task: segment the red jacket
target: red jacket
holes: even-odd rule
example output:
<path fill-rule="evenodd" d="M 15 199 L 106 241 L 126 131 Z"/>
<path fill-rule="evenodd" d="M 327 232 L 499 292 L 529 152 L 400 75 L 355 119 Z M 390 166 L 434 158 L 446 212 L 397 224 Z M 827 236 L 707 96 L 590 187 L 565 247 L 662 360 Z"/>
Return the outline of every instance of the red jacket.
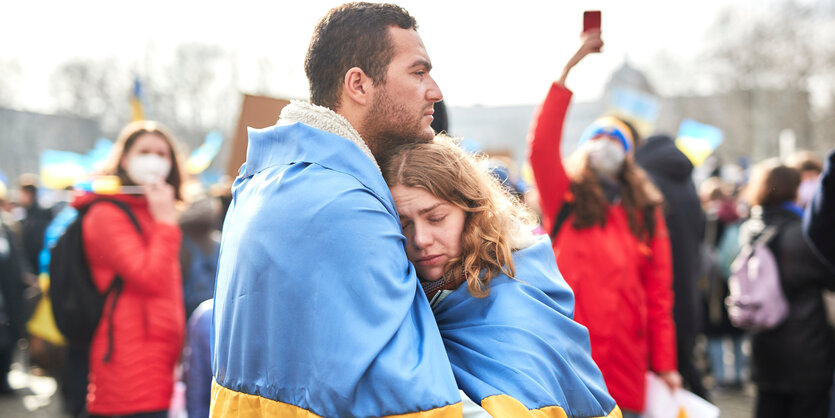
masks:
<path fill-rule="evenodd" d="M 613 205 L 608 208 L 605 227 L 596 226 L 579 230 L 573 227 L 573 214 L 569 216 L 562 225 L 553 245 L 560 271 L 575 293 L 575 320 L 590 329 L 592 356 L 601 370 L 610 393 L 622 409 L 643 412 L 645 396 L 645 375 L 648 369 L 659 371 L 676 371 L 675 331 L 672 316 L 673 295 L 671 288 L 672 276 L 669 238 L 661 209 L 655 211 L 655 237 L 648 243 L 641 243 L 629 229 L 626 213 L 621 205 Z M 564 87 L 555 83 L 551 88 L 542 106 L 534 117 L 530 134 L 530 159 L 539 193 L 545 231 L 551 231 L 556 217 L 569 192 L 570 182 L 562 162 L 560 151 L 563 123 L 572 93 Z"/>
<path fill-rule="evenodd" d="M 104 292 L 117 274 L 123 279 L 124 284 L 113 313 L 113 347 L 110 361 L 105 363 L 103 359 L 108 348 L 109 302 L 105 304 L 102 320 L 96 330 L 90 347 L 90 369 L 87 402 L 89 413 L 101 415 L 117 415 L 164 410 L 169 408 L 174 382 L 174 371 L 184 341 L 185 321 L 179 260 L 181 233 L 178 226 L 154 222 L 145 199 L 140 196 L 112 196 L 130 206 L 142 229 L 141 235 L 125 213 L 113 204 L 99 203 L 92 207 L 84 218 L 82 226 L 84 245 L 93 280 L 100 291 Z M 79 207 L 89 204 L 95 195 L 85 195 L 77 198 L 73 205 Z"/>

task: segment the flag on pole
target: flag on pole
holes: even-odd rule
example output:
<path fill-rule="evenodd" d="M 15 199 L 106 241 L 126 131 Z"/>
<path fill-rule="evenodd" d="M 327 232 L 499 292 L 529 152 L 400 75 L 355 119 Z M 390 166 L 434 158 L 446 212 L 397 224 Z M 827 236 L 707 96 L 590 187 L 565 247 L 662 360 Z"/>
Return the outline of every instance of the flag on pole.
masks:
<path fill-rule="evenodd" d="M 145 120 L 145 117 L 143 109 L 141 100 L 142 96 L 142 92 L 141 83 L 138 77 L 134 81 L 133 89 L 130 101 L 131 103 L 131 108 L 132 114 L 131 121 Z"/>

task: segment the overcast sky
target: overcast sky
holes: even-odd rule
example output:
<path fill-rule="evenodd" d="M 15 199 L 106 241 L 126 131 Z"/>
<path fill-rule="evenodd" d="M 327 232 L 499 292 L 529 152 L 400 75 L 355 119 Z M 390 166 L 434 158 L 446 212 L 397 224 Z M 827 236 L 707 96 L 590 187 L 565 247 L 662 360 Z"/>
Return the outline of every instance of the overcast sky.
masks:
<path fill-rule="evenodd" d="M 713 19 L 723 5 L 736 4 L 753 8 L 754 0 L 726 0 L 672 1 L 656 0 L 542 1 L 520 0 L 497 2 L 445 0 L 405 0 L 397 2 L 417 18 L 420 32 L 435 67 L 433 73 L 450 105 L 490 105 L 532 104 L 541 100 L 548 86 L 579 44 L 583 9 L 601 9 L 605 53 L 591 57 L 575 69 L 568 81 L 581 101 L 597 98 L 610 73 L 627 58 L 632 65 L 644 69 L 660 51 L 689 61 L 698 50 Z M 55 66 L 68 58 L 117 56 L 127 67 L 146 68 L 155 64 L 146 60 L 150 44 L 156 52 L 186 42 L 213 43 L 236 53 L 241 75 L 241 90 L 252 89 L 252 71 L 261 57 L 270 57 L 278 75 L 270 89 L 286 97 L 304 98 L 308 92 L 303 70 L 303 59 L 315 22 L 338 1 L 311 0 L 285 1 L 115 1 L 81 0 L 74 1 L 0 0 L 0 62 L 16 60 L 24 70 L 20 98 L 27 109 L 49 109 L 48 75 Z"/>

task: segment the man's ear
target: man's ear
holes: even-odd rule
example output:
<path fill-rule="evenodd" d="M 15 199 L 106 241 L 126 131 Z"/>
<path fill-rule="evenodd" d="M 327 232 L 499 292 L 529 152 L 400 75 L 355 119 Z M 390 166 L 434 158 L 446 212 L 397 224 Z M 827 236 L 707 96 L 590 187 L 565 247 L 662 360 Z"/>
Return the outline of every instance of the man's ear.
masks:
<path fill-rule="evenodd" d="M 373 92 L 373 82 L 369 76 L 365 74 L 363 70 L 358 67 L 353 67 L 346 72 L 343 85 L 343 91 L 345 98 L 354 102 L 361 106 L 365 106 L 371 103 L 371 96 Z"/>

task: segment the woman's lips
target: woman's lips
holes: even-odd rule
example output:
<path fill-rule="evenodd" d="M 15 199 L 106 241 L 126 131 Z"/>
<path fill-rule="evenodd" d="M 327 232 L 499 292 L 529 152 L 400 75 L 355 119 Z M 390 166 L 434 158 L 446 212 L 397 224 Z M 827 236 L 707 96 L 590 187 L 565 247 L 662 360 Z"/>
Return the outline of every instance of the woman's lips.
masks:
<path fill-rule="evenodd" d="M 428 256 L 420 258 L 421 259 L 416 260 L 416 263 L 422 266 L 431 266 L 436 264 L 440 261 L 442 256 L 440 255 L 431 255 L 433 256 Z"/>

